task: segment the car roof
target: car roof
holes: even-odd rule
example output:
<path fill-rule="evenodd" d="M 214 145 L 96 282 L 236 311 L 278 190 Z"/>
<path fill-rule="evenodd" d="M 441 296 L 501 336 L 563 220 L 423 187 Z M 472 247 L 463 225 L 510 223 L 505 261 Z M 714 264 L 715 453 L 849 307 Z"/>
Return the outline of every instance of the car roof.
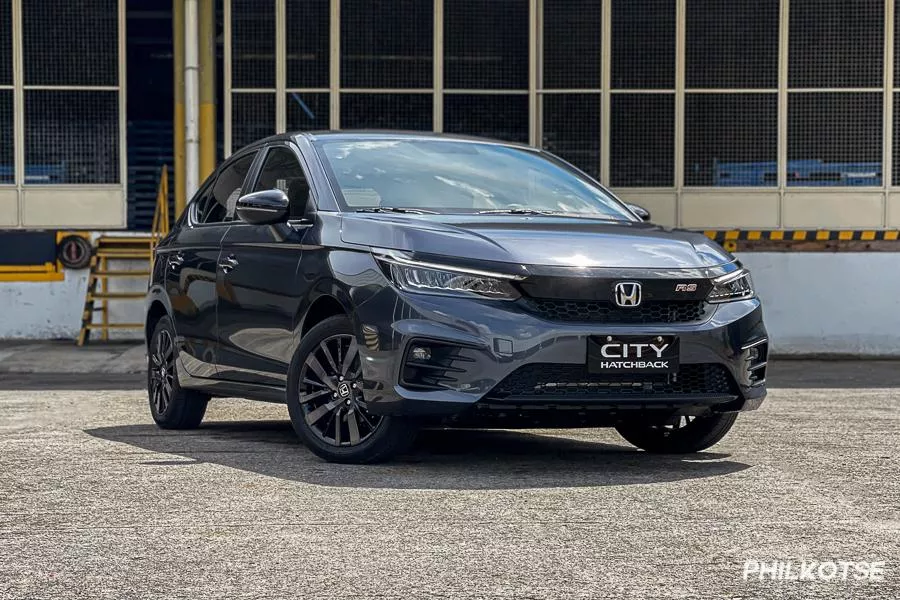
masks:
<path fill-rule="evenodd" d="M 397 139 L 409 139 L 443 141 L 459 141 L 492 144 L 534 149 L 526 144 L 473 136 L 432 132 L 366 129 L 367 130 L 340 130 L 300 131 L 290 132 L 270 136 L 247 145 L 246 148 L 278 141 L 287 141 L 299 137 L 304 137 L 311 141 L 336 140 Z"/>

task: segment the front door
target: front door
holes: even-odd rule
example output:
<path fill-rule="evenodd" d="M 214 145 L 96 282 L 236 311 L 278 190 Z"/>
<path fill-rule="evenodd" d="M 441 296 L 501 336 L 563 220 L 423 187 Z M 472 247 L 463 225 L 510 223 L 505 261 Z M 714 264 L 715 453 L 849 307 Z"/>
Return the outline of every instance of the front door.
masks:
<path fill-rule="evenodd" d="M 301 240 L 306 231 L 303 227 L 281 223 L 270 225 L 251 225 L 237 220 L 228 231 L 223 241 L 218 273 L 219 377 L 235 381 L 284 387 L 294 344 L 293 333 L 299 305 L 307 286 L 297 273 L 302 251 Z M 286 144 L 269 148 L 252 191 L 278 188 L 286 192 L 291 200 L 291 218 L 303 216 L 309 191 L 306 178 L 294 150 Z"/>

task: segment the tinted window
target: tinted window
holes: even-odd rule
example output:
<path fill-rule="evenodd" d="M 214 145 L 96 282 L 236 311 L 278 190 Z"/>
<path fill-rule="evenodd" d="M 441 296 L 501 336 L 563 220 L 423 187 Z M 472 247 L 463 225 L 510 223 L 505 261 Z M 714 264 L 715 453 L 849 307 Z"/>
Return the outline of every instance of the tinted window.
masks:
<path fill-rule="evenodd" d="M 283 191 L 288 195 L 291 204 L 290 217 L 295 218 L 303 217 L 309 192 L 309 188 L 306 177 L 295 155 L 290 149 L 283 147 L 276 147 L 269 150 L 267 154 L 260 174 L 253 189 L 254 192 L 263 190 L 278 189 Z"/>
<path fill-rule="evenodd" d="M 395 207 L 417 208 L 425 211 L 467 213 L 499 210 L 530 209 L 605 216 L 610 218 L 629 219 L 629 213 L 603 190 L 550 156 L 526 149 L 485 143 L 412 139 L 368 139 L 362 140 L 321 142 L 319 147 L 348 208 Z"/>
<path fill-rule="evenodd" d="M 235 159 L 224 166 L 212 184 L 207 187 L 203 194 L 196 202 L 196 207 L 195 219 L 201 223 L 211 223 L 224 221 L 228 218 L 233 217 L 234 207 L 239 196 L 246 176 L 252 164 L 256 153 L 252 152 Z"/>

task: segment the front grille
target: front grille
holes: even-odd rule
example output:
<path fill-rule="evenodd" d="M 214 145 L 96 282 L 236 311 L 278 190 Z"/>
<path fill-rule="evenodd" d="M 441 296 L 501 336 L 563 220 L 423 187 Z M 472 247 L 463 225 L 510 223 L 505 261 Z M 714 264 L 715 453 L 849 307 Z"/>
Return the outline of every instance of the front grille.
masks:
<path fill-rule="evenodd" d="M 647 301 L 636 307 L 622 308 L 607 301 L 587 300 L 565 300 L 530 298 L 523 300 L 526 309 L 540 317 L 549 321 L 635 324 L 636 323 L 683 323 L 701 321 L 706 313 L 705 301 Z"/>
<path fill-rule="evenodd" d="M 597 374 L 588 372 L 586 365 L 576 364 L 534 363 L 518 368 L 491 390 L 487 397 L 494 399 L 512 399 L 517 398 L 538 400 L 544 398 L 574 398 L 597 399 L 619 397 L 643 397 L 709 394 L 736 395 L 734 380 L 725 367 L 718 364 L 683 364 L 675 375 L 659 374 Z"/>

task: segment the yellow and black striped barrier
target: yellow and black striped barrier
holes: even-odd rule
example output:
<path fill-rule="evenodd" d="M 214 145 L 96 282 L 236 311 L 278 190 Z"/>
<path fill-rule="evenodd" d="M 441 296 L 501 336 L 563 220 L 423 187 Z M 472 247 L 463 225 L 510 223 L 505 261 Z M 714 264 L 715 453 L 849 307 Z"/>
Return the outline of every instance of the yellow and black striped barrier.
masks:
<path fill-rule="evenodd" d="M 720 243 L 729 251 L 741 250 L 750 251 L 835 251 L 841 250 L 854 251 L 900 251 L 900 247 L 896 244 L 900 239 L 900 230 L 854 230 L 797 229 L 793 230 L 703 230 L 706 236 Z"/>

